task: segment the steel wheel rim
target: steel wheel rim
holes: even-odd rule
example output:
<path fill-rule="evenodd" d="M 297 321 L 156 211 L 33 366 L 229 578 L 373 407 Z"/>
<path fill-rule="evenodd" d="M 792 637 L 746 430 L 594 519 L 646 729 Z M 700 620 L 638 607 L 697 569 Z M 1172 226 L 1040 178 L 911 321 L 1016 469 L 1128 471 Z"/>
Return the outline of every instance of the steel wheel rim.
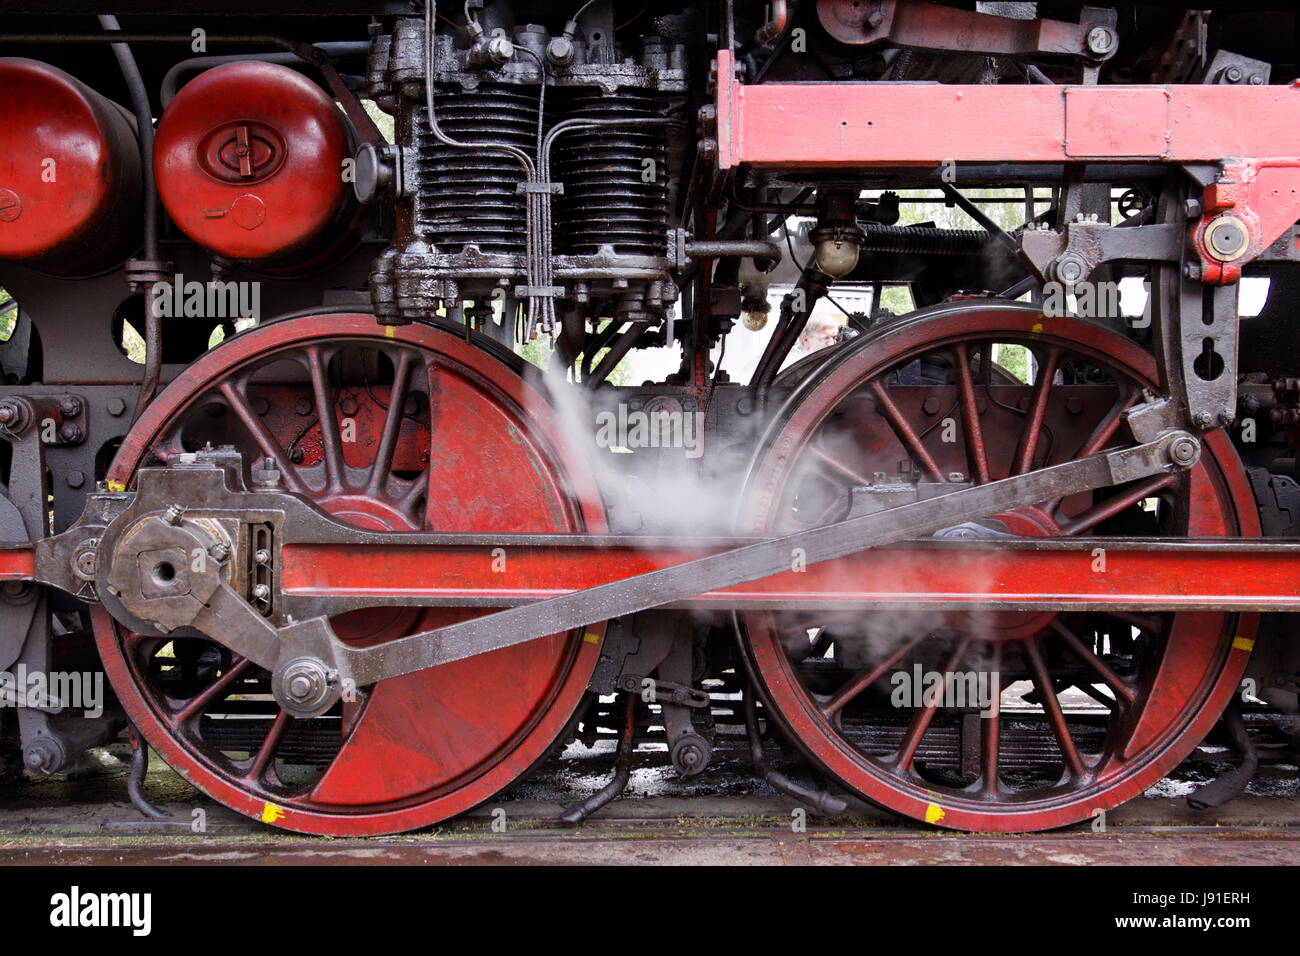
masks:
<path fill-rule="evenodd" d="M 820 703 L 808 692 L 780 645 L 779 630 L 766 611 L 736 615 L 748 656 L 758 673 L 775 719 L 811 761 L 866 798 L 908 816 L 953 828 L 994 831 L 1044 829 L 1076 822 L 1139 794 L 1180 762 L 1208 731 L 1240 681 L 1257 621 L 1256 615 L 1209 615 L 1221 620 L 1213 644 L 1213 657 L 1176 718 L 1125 761 L 1130 771 L 1109 774 L 1085 786 L 1040 799 L 992 803 L 924 781 L 901 780 L 888 765 L 865 755 L 836 730 Z M 1154 389 L 1155 359 L 1124 337 L 1094 324 L 1075 319 L 1046 319 L 1036 309 L 1014 305 L 961 303 L 931 308 L 850 346 L 800 386 L 770 428 L 752 467 L 739 530 L 767 533 L 802 451 L 834 409 L 864 381 L 898 365 L 903 357 L 962 344 L 987 334 L 1071 348 L 1087 358 L 1135 371 L 1141 383 Z M 1253 509 L 1231 506 L 1252 500 L 1234 451 L 1222 433 L 1207 435 L 1205 462 L 1198 466 L 1224 508 L 1222 534 L 1259 534 Z"/>

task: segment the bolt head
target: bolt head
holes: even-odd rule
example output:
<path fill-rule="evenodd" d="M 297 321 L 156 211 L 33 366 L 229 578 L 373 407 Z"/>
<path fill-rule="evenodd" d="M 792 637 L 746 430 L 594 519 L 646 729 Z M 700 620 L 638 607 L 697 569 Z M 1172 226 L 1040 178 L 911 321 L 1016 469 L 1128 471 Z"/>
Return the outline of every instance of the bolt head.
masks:
<path fill-rule="evenodd" d="M 1199 443 L 1189 437 L 1184 437 L 1176 440 L 1171 446 L 1170 453 L 1173 460 L 1180 465 L 1188 465 L 1195 461 L 1199 452 Z"/>
<path fill-rule="evenodd" d="M 1232 216 L 1220 216 L 1210 223 L 1204 234 L 1204 244 L 1209 253 L 1219 261 L 1228 262 L 1238 259 L 1245 253 L 1249 245 L 1249 232 L 1240 220 Z"/>
<path fill-rule="evenodd" d="M 1087 48 L 1090 53 L 1097 56 L 1105 56 L 1114 51 L 1117 38 L 1113 30 L 1104 26 L 1092 27 L 1087 36 Z"/>

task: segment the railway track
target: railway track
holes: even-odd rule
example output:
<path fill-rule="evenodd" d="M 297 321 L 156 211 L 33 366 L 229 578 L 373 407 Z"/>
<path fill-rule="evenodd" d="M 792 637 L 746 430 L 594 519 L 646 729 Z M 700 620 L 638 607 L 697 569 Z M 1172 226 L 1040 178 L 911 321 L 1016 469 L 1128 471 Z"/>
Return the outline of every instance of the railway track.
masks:
<path fill-rule="evenodd" d="M 169 818 L 145 819 L 125 799 L 126 753 L 100 752 L 97 765 L 70 779 L 12 779 L 0 794 L 0 865 L 399 865 L 580 864 L 645 865 L 706 863 L 716 865 L 1032 864 L 1037 865 L 1291 865 L 1300 861 L 1300 780 L 1283 750 L 1265 748 L 1262 767 L 1244 795 L 1216 809 L 1192 810 L 1185 798 L 1232 759 L 1212 743 L 1203 747 L 1142 797 L 1108 813 L 1102 829 L 1090 822 L 1042 834 L 981 835 L 939 831 L 852 800 L 845 812 L 822 820 L 802 813 L 798 804 L 755 778 L 738 748 L 720 747 L 716 765 L 685 782 L 665 768 L 664 744 L 651 742 L 637 751 L 627 792 L 578 828 L 557 821 L 566 804 L 599 788 L 607 776 L 613 742 L 601 741 L 593 750 L 574 744 L 500 797 L 437 826 L 409 834 L 360 840 L 323 839 L 289 834 L 226 809 L 197 792 L 164 765 L 153 763 L 144 791 Z M 777 765 L 797 776 L 803 772 L 797 763 L 778 757 Z"/>

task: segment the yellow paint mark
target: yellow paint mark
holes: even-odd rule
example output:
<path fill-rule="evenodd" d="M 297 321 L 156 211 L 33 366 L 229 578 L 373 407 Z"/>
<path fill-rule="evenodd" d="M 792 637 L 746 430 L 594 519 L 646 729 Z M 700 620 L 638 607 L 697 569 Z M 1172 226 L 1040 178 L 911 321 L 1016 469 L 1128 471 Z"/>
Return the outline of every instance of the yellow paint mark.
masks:
<path fill-rule="evenodd" d="M 1233 639 L 1232 645 L 1233 649 L 1237 649 L 1244 650 L 1249 652 L 1253 649 L 1255 641 L 1253 639 L 1240 636 L 1238 636 Z"/>
<path fill-rule="evenodd" d="M 945 811 L 936 804 L 929 804 L 926 809 L 924 816 L 925 822 L 932 824 L 939 823 L 945 816 Z"/>
<path fill-rule="evenodd" d="M 584 642 L 589 643 L 596 644 L 600 643 L 601 639 L 599 635 L 591 632 L 586 632 L 583 638 Z"/>
<path fill-rule="evenodd" d="M 263 822 L 268 823 L 274 823 L 281 819 L 285 816 L 285 810 L 271 803 L 265 803 L 260 817 Z"/>
<path fill-rule="evenodd" d="M 1043 323 L 1039 322 L 1034 324 L 1031 328 L 1031 332 L 1034 334 L 1042 334 L 1044 327 Z"/>
<path fill-rule="evenodd" d="M 385 337 L 391 339 L 395 337 L 395 327 L 391 325 L 385 325 L 384 330 Z"/>
<path fill-rule="evenodd" d="M 126 490 L 126 485 L 122 482 L 109 480 L 107 483 L 107 487 L 110 492 L 122 492 Z"/>

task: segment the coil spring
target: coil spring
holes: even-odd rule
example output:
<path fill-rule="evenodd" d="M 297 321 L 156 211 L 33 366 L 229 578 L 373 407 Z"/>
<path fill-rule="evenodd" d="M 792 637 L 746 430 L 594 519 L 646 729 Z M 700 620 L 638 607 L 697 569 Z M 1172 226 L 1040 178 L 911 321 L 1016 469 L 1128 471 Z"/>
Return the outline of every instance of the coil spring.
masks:
<path fill-rule="evenodd" d="M 583 129 L 567 133 L 554 143 L 553 173 L 564 183 L 564 193 L 557 203 L 556 250 L 564 255 L 589 255 L 598 252 L 601 245 L 610 245 L 620 254 L 664 256 L 667 242 L 667 160 L 666 133 L 662 126 Z M 579 94 L 568 99 L 564 111 L 565 118 L 621 119 L 665 116 L 665 101 L 652 93 L 621 91 L 614 95 Z"/>
<path fill-rule="evenodd" d="M 863 223 L 864 239 L 861 251 L 935 255 L 980 254 L 989 242 L 989 235 L 983 231 L 944 229 L 920 226 L 897 226 Z"/>
<path fill-rule="evenodd" d="M 433 138 L 426 112 L 422 107 L 412 111 L 418 158 L 416 195 L 414 202 L 415 223 L 443 253 L 459 253 L 466 244 L 475 243 L 482 252 L 517 254 L 524 252 L 525 197 L 517 191 L 526 176 L 517 161 L 506 154 L 451 147 Z M 437 90 L 434 98 L 439 126 L 446 135 L 460 142 L 510 144 L 536 157 L 537 94 L 499 86 L 484 86 L 472 92 Z"/>

